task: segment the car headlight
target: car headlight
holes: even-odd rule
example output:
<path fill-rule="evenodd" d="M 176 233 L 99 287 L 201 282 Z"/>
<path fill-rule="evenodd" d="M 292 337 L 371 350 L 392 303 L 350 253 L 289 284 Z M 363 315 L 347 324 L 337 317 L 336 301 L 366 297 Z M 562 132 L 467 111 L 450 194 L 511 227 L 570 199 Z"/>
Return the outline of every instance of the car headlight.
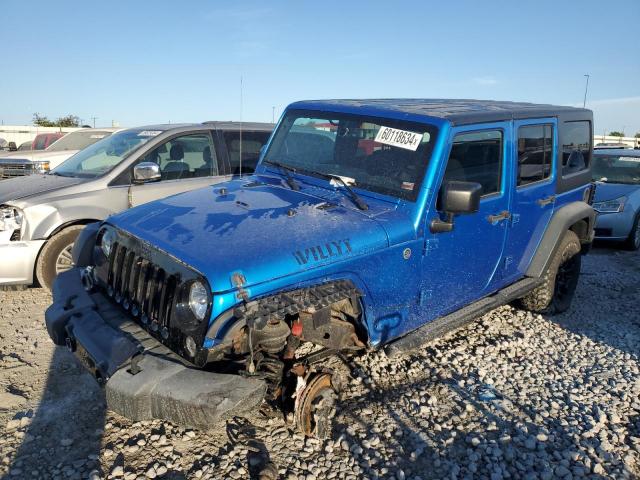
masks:
<path fill-rule="evenodd" d="M 13 231 L 18 230 L 22 227 L 24 219 L 23 212 L 18 208 L 6 205 L 0 205 L 0 231 Z"/>
<path fill-rule="evenodd" d="M 207 311 L 209 304 L 209 293 L 204 285 L 200 281 L 196 281 L 191 284 L 189 294 L 189 307 L 194 316 L 199 320 L 203 320 Z"/>
<path fill-rule="evenodd" d="M 593 207 L 597 212 L 602 213 L 618 213 L 623 211 L 627 198 L 623 196 L 618 198 L 610 200 L 597 202 L 593 202 Z"/>
<path fill-rule="evenodd" d="M 43 173 L 48 173 L 50 170 L 50 162 L 48 161 L 43 161 L 39 162 L 34 163 L 34 169 L 36 172 Z"/>
<path fill-rule="evenodd" d="M 113 245 L 115 241 L 116 235 L 114 230 L 110 228 L 106 227 L 100 235 L 99 233 L 99 244 L 102 251 L 106 258 L 109 258 L 112 250 Z"/>

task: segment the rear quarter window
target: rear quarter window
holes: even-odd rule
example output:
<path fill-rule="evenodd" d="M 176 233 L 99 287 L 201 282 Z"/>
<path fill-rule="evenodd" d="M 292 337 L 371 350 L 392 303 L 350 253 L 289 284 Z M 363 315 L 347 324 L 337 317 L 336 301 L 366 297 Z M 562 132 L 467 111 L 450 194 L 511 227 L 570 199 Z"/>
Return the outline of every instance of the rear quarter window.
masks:
<path fill-rule="evenodd" d="M 572 121 L 563 123 L 562 146 L 562 175 L 566 176 L 574 174 L 588 169 L 591 163 L 591 123 L 588 121 Z"/>

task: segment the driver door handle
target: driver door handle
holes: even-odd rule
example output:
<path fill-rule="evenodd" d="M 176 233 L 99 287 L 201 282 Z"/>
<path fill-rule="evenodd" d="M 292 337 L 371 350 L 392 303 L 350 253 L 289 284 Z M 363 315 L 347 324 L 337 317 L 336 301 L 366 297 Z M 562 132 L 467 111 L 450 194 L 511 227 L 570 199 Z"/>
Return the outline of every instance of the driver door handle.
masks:
<path fill-rule="evenodd" d="M 509 220 L 511 217 L 511 213 L 505 210 L 495 215 L 489 215 L 486 219 L 493 225 L 494 225 L 504 220 Z"/>
<path fill-rule="evenodd" d="M 551 196 L 539 199 L 536 202 L 539 206 L 543 207 L 547 205 L 555 202 L 556 198 L 556 196 L 555 195 L 551 195 Z"/>

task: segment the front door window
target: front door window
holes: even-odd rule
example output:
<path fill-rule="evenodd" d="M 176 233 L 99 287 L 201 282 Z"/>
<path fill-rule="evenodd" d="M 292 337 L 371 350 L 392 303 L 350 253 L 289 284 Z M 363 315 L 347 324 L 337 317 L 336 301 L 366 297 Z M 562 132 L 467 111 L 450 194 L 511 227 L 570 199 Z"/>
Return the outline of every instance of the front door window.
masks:
<path fill-rule="evenodd" d="M 155 148 L 144 157 L 143 161 L 158 163 L 160 167 L 162 180 L 178 180 L 218 175 L 218 165 L 215 152 L 208 133 L 198 133 L 176 137 Z"/>

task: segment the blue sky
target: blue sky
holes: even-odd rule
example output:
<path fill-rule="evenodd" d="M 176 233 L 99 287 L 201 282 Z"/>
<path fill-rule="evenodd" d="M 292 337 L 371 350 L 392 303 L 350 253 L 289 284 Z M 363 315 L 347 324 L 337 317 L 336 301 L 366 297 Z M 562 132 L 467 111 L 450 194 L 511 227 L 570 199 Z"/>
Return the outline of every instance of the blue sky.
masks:
<path fill-rule="evenodd" d="M 587 104 L 596 114 L 596 133 L 624 127 L 627 134 L 640 131 L 640 0 L 620 0 L 610 12 L 605 1 L 368 1 L 182 1 L 113 1 L 109 2 L 4 0 L 0 40 L 4 46 L 0 79 L 0 120 L 7 124 L 30 123 L 33 111 L 52 117 L 75 113 L 89 123 L 95 115 L 97 125 L 109 125 L 114 119 L 124 126 L 163 122 L 185 122 L 240 118 L 240 76 L 243 80 L 243 120 L 271 121 L 273 106 L 277 116 L 288 103 L 299 99 L 388 97 L 473 98 L 527 101 L 582 106 L 586 73 L 591 74 Z"/>

